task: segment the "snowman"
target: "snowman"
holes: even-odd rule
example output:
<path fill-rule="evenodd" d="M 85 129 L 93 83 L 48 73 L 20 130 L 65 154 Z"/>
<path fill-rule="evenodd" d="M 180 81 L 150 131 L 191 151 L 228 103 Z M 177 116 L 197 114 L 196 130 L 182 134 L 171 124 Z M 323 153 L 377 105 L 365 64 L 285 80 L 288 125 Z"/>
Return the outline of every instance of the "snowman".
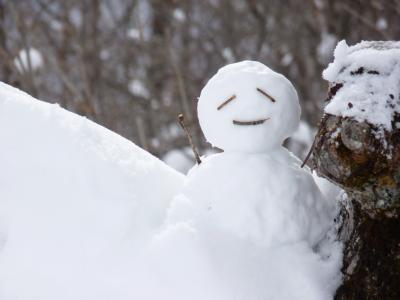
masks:
<path fill-rule="evenodd" d="M 224 151 L 205 158 L 201 164 L 193 168 L 189 173 L 182 191 L 170 209 L 169 223 L 190 218 L 192 223 L 211 224 L 227 233 L 259 245 L 270 246 L 301 241 L 305 241 L 314 248 L 324 236 L 332 223 L 334 208 L 323 197 L 308 170 L 300 168 L 300 161 L 282 146 L 283 141 L 295 131 L 300 122 L 300 108 L 297 93 L 290 81 L 261 63 L 253 61 L 244 61 L 224 66 L 211 78 L 201 92 L 198 103 L 198 116 L 201 128 L 208 142 Z M 183 209 L 182 203 L 190 203 L 190 209 Z"/>
<path fill-rule="evenodd" d="M 322 195 L 308 170 L 301 168 L 299 160 L 282 146 L 283 141 L 295 131 L 299 123 L 300 111 L 297 93 L 288 79 L 258 62 L 245 61 L 223 67 L 209 81 L 201 92 L 198 104 L 198 115 L 201 127 L 208 142 L 224 151 L 207 157 L 190 171 L 180 192 L 174 198 L 168 210 L 167 219 L 151 246 L 156 261 L 147 269 L 157 270 L 155 278 L 163 278 L 151 290 L 161 291 L 171 299 L 255 300 L 260 299 L 305 299 L 316 300 L 331 299 L 340 281 L 340 246 L 330 237 L 335 209 Z"/>

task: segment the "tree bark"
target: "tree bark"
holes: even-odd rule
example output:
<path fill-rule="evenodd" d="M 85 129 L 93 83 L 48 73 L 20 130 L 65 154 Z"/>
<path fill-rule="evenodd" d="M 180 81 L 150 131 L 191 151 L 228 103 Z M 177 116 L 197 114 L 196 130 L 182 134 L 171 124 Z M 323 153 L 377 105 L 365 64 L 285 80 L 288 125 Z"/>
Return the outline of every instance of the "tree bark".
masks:
<path fill-rule="evenodd" d="M 394 126 L 392 131 L 382 130 L 373 125 L 366 122 L 359 122 L 351 118 L 324 114 L 315 140 L 311 165 L 320 176 L 324 177 L 343 188 L 347 195 L 347 199 L 341 203 L 341 209 L 339 218 L 341 225 L 338 238 L 344 243 L 343 268 L 343 283 L 336 293 L 335 299 L 400 299 L 400 129 Z M 333 83 L 329 92 L 327 101 L 329 101 L 346 82 L 338 84 Z M 400 117 L 396 112 L 391 120 L 393 125 L 399 122 Z M 393 98 L 388 90 L 388 97 Z"/>

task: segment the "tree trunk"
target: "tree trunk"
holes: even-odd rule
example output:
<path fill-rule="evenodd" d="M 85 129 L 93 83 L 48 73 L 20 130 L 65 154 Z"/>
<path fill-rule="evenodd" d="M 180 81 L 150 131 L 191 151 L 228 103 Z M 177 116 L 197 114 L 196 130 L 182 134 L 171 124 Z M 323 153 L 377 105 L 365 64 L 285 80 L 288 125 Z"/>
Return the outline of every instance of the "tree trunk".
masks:
<path fill-rule="evenodd" d="M 389 131 L 370 123 L 357 121 L 353 118 L 332 115 L 326 113 L 323 117 L 316 137 L 311 164 L 319 175 L 342 187 L 346 192 L 347 198 L 341 205 L 339 238 L 344 244 L 343 269 L 343 285 L 338 289 L 335 299 L 400 299 L 400 131 L 399 127 L 400 115 L 394 110 L 392 121 L 393 129 Z M 334 82 L 329 92 L 327 101 L 329 102 L 342 87 L 346 85 L 346 82 Z M 387 50 L 385 43 L 379 43 L 379 48 L 372 42 L 370 47 L 382 51 Z M 392 91 L 387 91 L 388 101 L 398 101 L 399 95 L 392 96 Z M 394 70 L 400 66 L 394 64 Z M 356 71 L 353 76 L 360 76 Z M 377 71 L 375 76 L 381 76 Z M 386 78 L 382 75 L 382 82 Z"/>

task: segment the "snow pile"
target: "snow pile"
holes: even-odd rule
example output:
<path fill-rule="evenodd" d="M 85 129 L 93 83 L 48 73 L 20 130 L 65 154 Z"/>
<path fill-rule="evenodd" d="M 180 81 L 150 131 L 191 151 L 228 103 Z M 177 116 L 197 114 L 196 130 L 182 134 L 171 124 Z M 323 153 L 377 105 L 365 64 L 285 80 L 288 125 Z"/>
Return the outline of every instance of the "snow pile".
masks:
<path fill-rule="evenodd" d="M 330 226 L 330 219 L 329 209 L 310 175 L 298 167 L 299 161 L 293 157 L 284 149 L 269 154 L 249 155 L 239 153 L 228 153 L 218 154 L 208 157 L 198 169 L 191 172 L 182 193 L 193 202 L 194 206 L 201 212 L 206 212 L 206 218 L 212 223 L 231 234 L 237 235 L 241 238 L 263 246 L 271 246 L 282 243 L 289 243 L 301 241 L 307 241 L 311 246 L 315 246 L 322 238 Z"/>
<path fill-rule="evenodd" d="M 346 117 L 351 117 L 360 122 L 366 121 L 372 124 L 387 130 L 392 130 L 392 122 L 394 114 L 400 112 L 400 42 L 362 42 L 352 47 L 348 47 L 345 41 L 340 41 L 337 46 L 334 53 L 335 59 L 323 73 L 323 78 L 334 84 L 340 84 L 342 85 L 325 108 L 325 112 L 331 114 Z"/>
<path fill-rule="evenodd" d="M 225 152 L 204 158 L 202 163 L 191 170 L 183 183 L 180 175 L 152 156 L 121 137 L 87 120 L 53 105 L 40 102 L 23 93 L 4 84 L 0 84 L 0 166 L 0 299 L 41 300 L 100 300 L 157 299 L 190 300 L 332 299 L 340 280 L 341 245 L 334 240 L 335 232 L 333 221 L 336 211 L 336 205 L 322 196 L 309 171 L 299 167 L 300 162 L 281 145 L 284 139 L 293 134 L 299 123 L 300 111 L 296 91 L 288 80 L 260 63 L 247 61 L 223 67 L 202 90 L 198 105 L 200 123 L 207 139 Z"/>
<path fill-rule="evenodd" d="M 188 174 L 187 173 L 193 166 L 195 162 L 193 155 L 191 152 L 191 149 L 187 147 L 188 148 L 178 149 L 174 149 L 167 152 L 162 158 L 163 161 L 168 165 L 178 171 L 184 174 Z"/>
<path fill-rule="evenodd" d="M 315 171 L 313 171 L 312 174 L 314 180 L 320 190 L 325 197 L 328 201 L 340 201 L 341 198 L 344 193 L 344 192 L 339 186 L 335 185 L 326 179 L 317 175 Z"/>
<path fill-rule="evenodd" d="M 68 112 L 56 105 L 51 105 L 34 99 L 28 95 L 5 84 L 0 83 L 0 257 L 0 299 L 5 300 L 19 299 L 24 300 L 83 299 L 132 299 L 133 292 L 141 283 L 134 279 L 141 273 L 137 268 L 141 250 L 164 220 L 167 206 L 183 182 L 183 176 L 173 170 L 157 159 L 127 140 L 104 128 L 84 118 Z"/>
<path fill-rule="evenodd" d="M 176 197 L 169 210 L 167 222 L 155 242 L 167 258 L 156 265 L 170 271 L 165 293 L 176 299 L 332 299 L 334 292 L 340 281 L 341 246 L 331 237 L 334 233 L 333 220 L 336 213 L 335 203 L 325 200 L 309 172 L 299 167 L 300 162 L 281 146 L 284 137 L 292 134 L 299 121 L 299 113 L 297 95 L 287 79 L 257 62 L 242 62 L 222 68 L 202 90 L 198 105 L 200 123 L 207 139 L 226 151 L 205 158 L 201 164 L 190 171 L 181 193 Z M 221 108 L 221 99 L 230 99 L 232 95 L 237 95 Z M 178 286 L 185 286 L 188 290 L 175 291 Z M 172 257 L 179 257 L 178 268 L 176 260 Z M 239 119 L 244 123 L 234 123 Z M 258 86 L 263 92 L 257 91 Z"/>
<path fill-rule="evenodd" d="M 184 148 L 172 149 L 165 154 L 162 159 L 166 164 L 179 172 L 183 174 L 187 174 L 192 167 L 196 164 L 196 161 L 192 150 L 189 146 Z M 207 149 L 200 154 L 205 157 L 217 153 L 216 149 Z"/>
<path fill-rule="evenodd" d="M 43 64 L 43 60 L 42 55 L 37 49 L 33 48 L 29 48 L 28 50 L 24 49 L 19 52 L 18 56 L 14 59 L 14 63 L 20 73 L 27 72 L 25 71 L 31 70 L 33 71 L 39 69 Z"/>

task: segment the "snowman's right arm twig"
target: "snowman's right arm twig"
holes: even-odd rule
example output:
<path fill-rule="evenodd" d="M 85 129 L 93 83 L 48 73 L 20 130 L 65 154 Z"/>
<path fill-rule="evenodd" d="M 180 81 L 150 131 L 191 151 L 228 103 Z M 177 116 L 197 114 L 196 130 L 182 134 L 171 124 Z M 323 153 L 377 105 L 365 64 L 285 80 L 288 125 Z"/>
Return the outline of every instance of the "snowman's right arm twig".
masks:
<path fill-rule="evenodd" d="M 179 123 L 186 134 L 195 157 L 197 164 L 200 165 L 202 161 L 201 160 L 198 152 L 192 140 L 192 137 L 189 131 L 184 122 L 184 116 L 181 112 L 178 116 Z"/>

